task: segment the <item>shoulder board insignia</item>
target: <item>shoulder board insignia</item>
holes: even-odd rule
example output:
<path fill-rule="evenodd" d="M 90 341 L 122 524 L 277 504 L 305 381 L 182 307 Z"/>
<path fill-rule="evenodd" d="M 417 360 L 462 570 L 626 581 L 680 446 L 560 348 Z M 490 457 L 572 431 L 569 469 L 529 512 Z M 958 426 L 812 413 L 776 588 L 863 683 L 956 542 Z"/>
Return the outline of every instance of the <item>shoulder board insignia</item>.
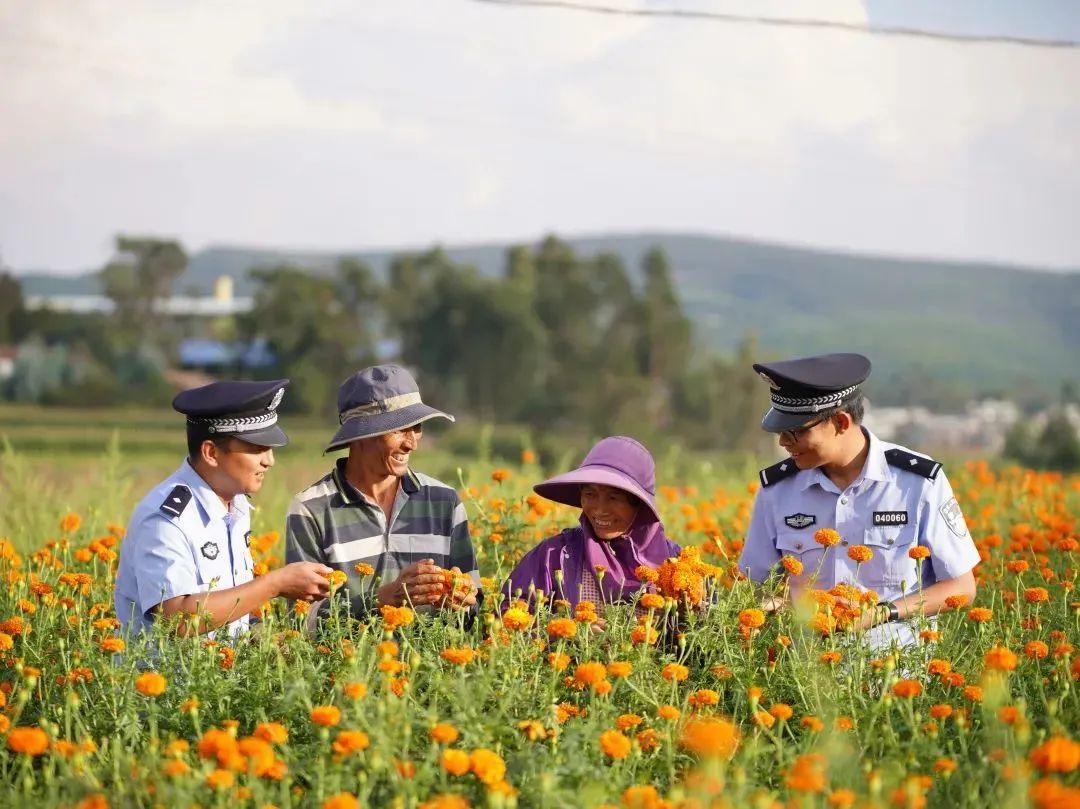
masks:
<path fill-rule="evenodd" d="M 941 468 L 941 464 L 935 460 L 897 448 L 891 448 L 884 453 L 887 461 L 890 465 L 919 475 L 934 481 Z"/>
<path fill-rule="evenodd" d="M 176 485 L 171 491 L 160 507 L 161 511 L 172 517 L 179 517 L 182 513 L 192 498 L 192 494 L 189 488 L 183 485 Z"/>
<path fill-rule="evenodd" d="M 765 469 L 759 471 L 759 477 L 761 484 L 765 487 L 770 486 L 797 473 L 799 469 L 795 462 L 789 458 Z"/>

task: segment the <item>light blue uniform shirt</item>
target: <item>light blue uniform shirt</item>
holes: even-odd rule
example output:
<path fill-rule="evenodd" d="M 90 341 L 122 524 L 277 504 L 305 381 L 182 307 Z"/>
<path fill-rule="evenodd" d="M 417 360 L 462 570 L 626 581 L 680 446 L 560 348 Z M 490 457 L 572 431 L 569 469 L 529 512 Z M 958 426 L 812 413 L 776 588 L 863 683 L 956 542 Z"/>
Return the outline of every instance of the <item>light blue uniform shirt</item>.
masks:
<path fill-rule="evenodd" d="M 793 595 L 808 587 L 827 590 L 842 582 L 876 592 L 880 600 L 892 601 L 939 581 L 955 578 L 973 569 L 980 558 L 946 476 L 939 469 L 934 480 L 888 463 L 885 453 L 892 448 L 911 451 L 880 440 L 864 427 L 870 446 L 862 472 L 843 492 L 819 469 L 800 471 L 759 490 L 738 567 L 752 580 L 765 581 L 782 556 L 789 555 L 803 563 L 803 574 L 791 578 Z M 865 634 L 871 646 L 911 642 L 915 637 L 906 622 L 881 624 Z M 842 537 L 839 544 L 825 549 L 813 539 L 816 530 L 834 528 Z M 873 558 L 859 566 L 846 555 L 851 545 L 865 545 L 873 551 Z M 908 557 L 909 550 L 918 545 L 928 548 L 931 556 L 920 562 Z"/>
<path fill-rule="evenodd" d="M 177 471 L 158 485 L 136 506 L 121 546 L 114 598 L 116 613 L 125 631 L 138 632 L 149 627 L 155 616 L 153 609 L 162 602 L 174 597 L 231 588 L 253 579 L 253 563 L 249 548 L 250 536 L 249 503 L 243 495 L 236 495 L 229 509 L 185 459 Z M 226 630 L 234 636 L 248 628 L 249 616 L 245 613 L 229 623 Z M 189 498 L 177 490 L 178 485 L 191 493 Z"/>

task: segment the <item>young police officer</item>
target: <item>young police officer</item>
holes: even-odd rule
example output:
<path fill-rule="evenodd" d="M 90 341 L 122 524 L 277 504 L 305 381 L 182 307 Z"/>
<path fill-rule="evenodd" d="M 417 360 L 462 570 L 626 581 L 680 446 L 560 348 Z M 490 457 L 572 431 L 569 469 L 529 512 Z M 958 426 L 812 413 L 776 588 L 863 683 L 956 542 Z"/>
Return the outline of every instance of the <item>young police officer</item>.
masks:
<path fill-rule="evenodd" d="M 794 594 L 809 586 L 826 590 L 844 582 L 878 593 L 878 606 L 863 612 L 858 629 L 867 630 L 867 641 L 876 647 L 913 642 L 914 634 L 904 619 L 919 614 L 935 616 L 951 595 L 975 596 L 973 569 L 980 559 L 947 478 L 936 461 L 881 440 L 860 424 L 863 414 L 862 382 L 870 375 L 871 363 L 859 354 L 833 354 L 752 366 L 770 384 L 772 405 L 762 421 L 763 430 L 779 434 L 779 444 L 791 457 L 759 472 L 761 484 L 739 566 L 754 582 L 766 580 L 783 555 L 800 560 L 804 571 L 791 579 Z M 842 538 L 838 544 L 827 548 L 814 540 L 816 530 L 834 528 Z M 847 555 L 851 546 L 865 546 L 873 556 L 861 565 Z"/>
<path fill-rule="evenodd" d="M 277 411 L 289 380 L 267 381 L 223 381 L 180 393 L 172 407 L 187 416 L 188 456 L 171 476 L 154 488 L 136 507 L 121 547 L 114 597 L 117 617 L 128 632 L 145 630 L 159 616 L 169 618 L 180 613 L 179 631 L 203 633 L 226 626 L 232 636 L 247 628 L 249 612 L 276 596 L 311 600 L 327 596 L 329 567 L 309 562 L 291 564 L 255 579 L 250 551 L 250 513 L 246 495 L 257 493 L 274 461 L 272 448 L 287 445 L 288 438 L 277 424 Z M 189 619 L 199 613 L 203 614 L 197 626 Z"/>

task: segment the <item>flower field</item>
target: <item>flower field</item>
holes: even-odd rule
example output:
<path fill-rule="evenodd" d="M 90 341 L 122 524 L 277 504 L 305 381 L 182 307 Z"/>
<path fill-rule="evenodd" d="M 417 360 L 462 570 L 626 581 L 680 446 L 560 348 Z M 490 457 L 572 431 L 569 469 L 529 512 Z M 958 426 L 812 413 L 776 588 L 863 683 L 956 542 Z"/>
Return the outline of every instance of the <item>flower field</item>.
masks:
<path fill-rule="evenodd" d="M 670 537 L 693 550 L 665 565 L 637 607 L 543 603 L 532 613 L 517 604 L 500 617 L 490 596 L 476 625 L 391 608 L 366 625 L 333 622 L 317 640 L 302 634 L 303 617 L 282 602 L 265 605 L 257 631 L 234 643 L 156 636 L 124 648 L 112 610 L 112 578 L 127 511 L 108 514 L 48 513 L 46 533 L 12 534 L 0 543 L 0 740 L 0 804 L 16 806 L 354 806 L 763 807 L 1079 806 L 1080 802 L 1080 598 L 1077 594 L 1080 479 L 973 463 L 949 472 L 983 559 L 975 603 L 955 605 L 935 622 L 919 621 L 921 644 L 896 655 L 870 653 L 846 627 L 854 617 L 826 592 L 777 615 L 759 611 L 761 594 L 732 574 L 754 494 L 745 482 L 696 476 L 693 485 L 662 487 L 659 498 Z M 576 512 L 529 494 L 538 470 L 475 470 L 464 492 L 487 592 L 495 592 L 514 562 L 539 539 L 576 521 Z M 284 551 L 267 505 L 262 505 L 252 546 L 261 571 L 278 564 Z M 589 628 L 601 616 L 608 622 L 603 632 Z M 780 565 L 773 587 L 785 588 Z"/>

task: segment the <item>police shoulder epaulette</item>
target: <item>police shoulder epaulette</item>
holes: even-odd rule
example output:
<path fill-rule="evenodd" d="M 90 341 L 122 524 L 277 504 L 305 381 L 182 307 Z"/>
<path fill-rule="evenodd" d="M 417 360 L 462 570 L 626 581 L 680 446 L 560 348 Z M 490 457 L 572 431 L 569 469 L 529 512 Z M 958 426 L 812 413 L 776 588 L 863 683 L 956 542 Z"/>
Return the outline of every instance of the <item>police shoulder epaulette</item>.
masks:
<path fill-rule="evenodd" d="M 790 458 L 759 471 L 759 476 L 762 486 L 767 487 L 796 474 L 799 470 L 795 462 Z"/>
<path fill-rule="evenodd" d="M 914 473 L 931 480 L 935 480 L 937 475 L 941 468 L 941 464 L 933 459 L 912 453 L 899 448 L 891 448 L 884 453 L 888 463 L 893 466 Z"/>
<path fill-rule="evenodd" d="M 178 483 L 170 492 L 160 507 L 161 511 L 172 517 L 179 517 L 182 513 L 192 498 L 192 494 L 189 488 Z"/>

